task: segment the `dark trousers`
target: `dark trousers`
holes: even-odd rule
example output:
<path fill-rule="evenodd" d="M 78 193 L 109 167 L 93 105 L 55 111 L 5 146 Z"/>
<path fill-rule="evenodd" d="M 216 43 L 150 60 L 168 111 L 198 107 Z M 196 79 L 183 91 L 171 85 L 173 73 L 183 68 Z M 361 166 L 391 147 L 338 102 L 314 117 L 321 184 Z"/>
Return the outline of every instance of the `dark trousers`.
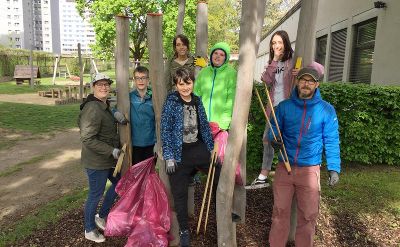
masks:
<path fill-rule="evenodd" d="M 147 159 L 153 156 L 154 155 L 153 152 L 154 145 L 144 147 L 132 146 L 132 164 L 135 164 Z"/>
<path fill-rule="evenodd" d="M 188 229 L 188 209 L 187 205 L 188 197 L 188 185 L 190 180 L 189 178 L 199 170 L 208 175 L 209 164 L 196 165 L 186 164 L 180 163 L 177 168 L 176 172 L 168 177 L 170 182 L 172 195 L 173 195 L 175 211 L 177 215 L 177 218 L 179 225 L 181 231 Z M 221 167 L 220 165 L 216 165 L 214 178 L 213 189 L 213 197 L 215 200 L 215 195 L 218 183 Z"/>

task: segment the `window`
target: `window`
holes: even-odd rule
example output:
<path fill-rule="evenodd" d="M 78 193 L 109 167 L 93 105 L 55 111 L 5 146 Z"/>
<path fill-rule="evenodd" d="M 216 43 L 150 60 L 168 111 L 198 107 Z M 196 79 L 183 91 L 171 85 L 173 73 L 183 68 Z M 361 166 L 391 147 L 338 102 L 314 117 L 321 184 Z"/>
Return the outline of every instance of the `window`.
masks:
<path fill-rule="evenodd" d="M 327 45 L 327 35 L 324 35 L 324 36 L 317 38 L 316 43 L 316 53 L 315 61 L 325 66 L 326 51 Z"/>
<path fill-rule="evenodd" d="M 375 42 L 377 19 L 375 18 L 370 20 L 360 23 L 355 26 L 355 30 L 353 42 L 353 51 L 351 60 L 350 77 L 350 82 L 371 83 L 371 75 L 373 62 L 373 58 Z"/>
<path fill-rule="evenodd" d="M 330 62 L 329 69 L 329 74 L 328 81 L 342 81 L 345 54 L 346 42 L 347 33 L 347 29 L 346 28 L 332 33 L 331 48 Z"/>

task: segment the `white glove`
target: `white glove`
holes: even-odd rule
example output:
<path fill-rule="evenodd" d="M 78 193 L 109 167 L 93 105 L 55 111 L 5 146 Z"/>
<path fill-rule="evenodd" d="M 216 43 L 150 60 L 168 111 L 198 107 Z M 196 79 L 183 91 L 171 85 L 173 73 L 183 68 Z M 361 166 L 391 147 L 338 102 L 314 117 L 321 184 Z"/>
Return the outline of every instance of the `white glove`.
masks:
<path fill-rule="evenodd" d="M 125 125 L 129 122 L 121 112 L 117 111 L 115 111 L 113 115 L 115 119 L 116 119 L 119 124 Z"/>
<path fill-rule="evenodd" d="M 121 151 L 119 150 L 121 149 L 115 148 L 114 148 L 112 152 L 112 154 L 114 158 L 114 159 L 118 159 Z"/>

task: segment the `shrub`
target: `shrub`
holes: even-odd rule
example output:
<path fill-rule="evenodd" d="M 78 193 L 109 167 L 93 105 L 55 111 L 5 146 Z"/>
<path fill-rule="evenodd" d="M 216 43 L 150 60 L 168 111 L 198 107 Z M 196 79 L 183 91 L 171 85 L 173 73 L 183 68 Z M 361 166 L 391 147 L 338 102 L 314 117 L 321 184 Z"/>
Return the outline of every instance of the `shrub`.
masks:
<path fill-rule="evenodd" d="M 322 83 L 320 87 L 323 99 L 329 102 L 335 107 L 339 121 L 339 128 L 341 144 L 341 154 L 342 162 L 348 163 L 381 164 L 400 165 L 400 87 L 377 86 L 373 86 L 362 84 L 340 83 Z M 248 149 L 247 158 L 250 169 L 260 169 L 260 165 L 262 160 L 262 136 L 265 126 L 265 119 L 259 105 L 257 98 L 253 95 L 249 114 L 248 135 Z M 266 103 L 266 97 L 264 93 L 260 93 Z M 264 92 L 262 87 L 257 86 L 260 92 Z"/>

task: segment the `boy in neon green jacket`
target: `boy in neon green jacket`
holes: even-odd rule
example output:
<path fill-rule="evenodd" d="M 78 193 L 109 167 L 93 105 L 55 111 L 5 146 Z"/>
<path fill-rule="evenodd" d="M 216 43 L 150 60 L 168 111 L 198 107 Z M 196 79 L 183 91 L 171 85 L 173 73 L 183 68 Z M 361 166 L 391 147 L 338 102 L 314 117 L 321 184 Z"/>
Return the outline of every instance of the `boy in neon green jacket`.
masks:
<path fill-rule="evenodd" d="M 228 64 L 230 56 L 230 48 L 228 44 L 224 42 L 219 42 L 212 47 L 210 54 L 210 65 L 202 69 L 197 76 L 194 91 L 195 94 L 201 97 L 207 116 L 209 122 L 217 122 L 220 128 L 225 130 L 229 129 L 232 116 L 236 87 L 237 71 Z"/>

